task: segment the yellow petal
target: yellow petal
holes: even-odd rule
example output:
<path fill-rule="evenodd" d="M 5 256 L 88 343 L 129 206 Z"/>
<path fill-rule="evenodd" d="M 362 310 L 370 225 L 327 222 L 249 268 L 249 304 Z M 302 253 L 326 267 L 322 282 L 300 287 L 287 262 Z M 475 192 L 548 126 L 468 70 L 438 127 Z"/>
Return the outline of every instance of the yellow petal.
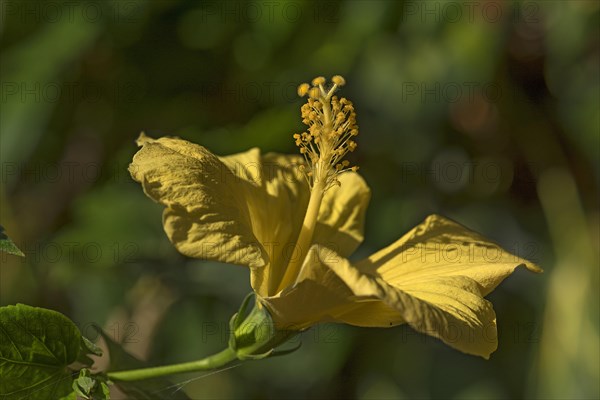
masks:
<path fill-rule="evenodd" d="M 219 158 L 229 169 L 236 177 L 258 186 L 260 186 L 262 181 L 262 167 L 260 154 L 260 150 L 258 148 L 254 148 L 247 151 L 227 156 L 220 156 Z"/>
<path fill-rule="evenodd" d="M 332 187 L 325 194 L 319 212 L 318 223 L 316 227 L 313 242 L 335 250 L 338 254 L 347 257 L 353 253 L 363 240 L 365 215 L 371 195 L 370 190 L 364 180 L 357 172 L 346 172 L 337 177 L 341 185 Z"/>
<path fill-rule="evenodd" d="M 394 285 L 427 282 L 434 276 L 446 277 L 455 276 L 463 276 L 473 279 L 479 286 L 483 296 L 487 295 L 519 266 L 524 266 L 533 272 L 542 272 L 541 268 L 526 260 L 509 253 L 493 242 L 457 223 L 440 215 L 431 215 L 396 242 L 357 264 L 357 268 L 368 274 L 381 276 L 385 281 Z"/>
<path fill-rule="evenodd" d="M 251 283 L 254 290 L 260 295 L 267 296 L 275 292 L 290 258 L 294 256 L 293 246 L 298 235 L 302 224 L 309 195 L 307 183 L 298 169 L 304 158 L 298 156 L 284 155 L 269 153 L 261 157 L 259 152 L 251 151 L 220 158 L 235 174 L 240 179 L 248 182 L 246 199 L 252 222 L 252 228 L 255 235 L 269 256 L 270 261 L 264 268 L 255 268 L 251 270 Z"/>
<path fill-rule="evenodd" d="M 321 322 L 340 322 L 358 326 L 371 327 L 386 327 L 398 325 L 404 322 L 399 312 L 372 295 L 358 296 L 348 284 L 341 278 L 336 269 L 330 267 L 330 263 L 344 263 L 356 274 L 361 274 L 333 250 L 315 245 L 310 249 L 297 279 L 294 284 L 276 295 L 259 299 L 269 309 L 276 324 L 281 329 L 288 329 L 301 330 Z"/>
<path fill-rule="evenodd" d="M 417 331 L 440 339 L 450 346 L 466 353 L 480 356 L 487 358 L 497 347 L 496 317 L 491 304 L 481 296 L 477 283 L 466 277 L 438 277 L 432 276 L 430 280 L 408 285 L 392 285 L 380 277 L 364 274 L 341 258 L 335 261 L 331 259 L 327 264 L 352 290 L 354 294 L 360 298 L 375 298 L 398 312 L 400 319 L 406 322 Z M 364 321 L 356 321 L 362 326 L 374 326 L 368 313 L 363 311 Z M 375 326 L 385 327 L 396 325 L 395 321 L 390 320 L 387 324 L 383 323 Z M 367 304 L 362 307 L 367 308 L 371 305 Z"/>
<path fill-rule="evenodd" d="M 298 168 L 305 160 L 297 155 L 286 155 L 271 153 L 260 156 L 258 150 L 254 149 L 249 151 L 220 158 L 237 177 L 250 183 L 251 190 L 246 196 L 251 217 L 253 232 L 268 254 L 270 262 L 265 268 L 251 270 L 253 288 L 259 295 L 268 296 L 275 294 L 289 260 L 299 254 L 294 246 L 302 225 L 310 194 L 309 188 L 305 178 Z M 341 186 L 332 188 L 325 194 L 321 207 L 313 241 L 335 249 L 344 256 L 350 255 L 363 239 L 365 213 L 370 196 L 370 191 L 363 179 L 357 173 L 349 172 L 340 175 Z"/>
<path fill-rule="evenodd" d="M 401 311 L 402 316 L 411 327 L 418 331 L 438 338 L 450 346 L 466 353 L 481 356 L 487 359 L 497 347 L 496 317 L 491 303 L 484 299 L 479 291 L 478 284 L 468 277 L 455 276 L 457 277 L 432 277 L 430 281 L 400 286 L 394 286 L 380 282 L 385 294 L 385 302 Z"/>
<path fill-rule="evenodd" d="M 302 330 L 320 322 L 338 321 L 338 315 L 349 312 L 360 304 L 354 301 L 352 290 L 322 261 L 317 246 L 313 246 L 309 251 L 302 268 L 299 276 L 294 285 L 273 296 L 259 298 L 260 302 L 268 308 L 276 325 L 280 329 Z"/>
<path fill-rule="evenodd" d="M 177 138 L 161 138 L 155 141 L 142 134 L 137 142 L 143 146 L 134 157 L 129 169 L 133 179 L 141 183 L 146 194 L 156 201 L 166 206 L 163 216 L 163 223 L 167 235 L 179 251 L 188 256 L 260 268 L 268 262 L 268 256 L 253 233 L 251 215 L 244 197 L 248 191 L 246 182 L 236 178 L 231 172 L 218 158 L 203 147 Z"/>
<path fill-rule="evenodd" d="M 141 183 L 149 196 L 167 207 L 163 216 L 165 228 L 170 239 L 181 252 L 189 256 L 257 267 L 251 270 L 252 287 L 259 295 L 268 296 L 275 293 L 289 260 L 297 254 L 294 246 L 302 224 L 310 193 L 305 179 L 297 167 L 304 161 L 301 156 L 270 153 L 262 156 L 258 149 L 223 157 L 217 157 L 201 146 L 177 138 L 163 138 L 154 140 L 142 134 L 137 143 L 143 147 L 136 155 L 130 169 L 133 178 Z M 363 180 L 357 173 L 346 173 L 339 176 L 342 186 L 330 189 L 324 198 L 314 238 L 314 242 L 327 244 L 347 256 L 362 242 L 365 211 L 371 193 Z"/>
<path fill-rule="evenodd" d="M 439 338 L 447 344 L 466 353 L 487 357 L 497 348 L 496 318 L 491 304 L 484 299 L 477 282 L 467 276 L 435 276 L 406 284 L 392 284 L 380 276 L 364 273 L 331 250 L 314 246 L 311 250 L 295 284 L 277 295 L 260 300 L 269 308 L 277 324 L 282 327 L 302 329 L 322 321 L 337 321 L 359 326 L 382 327 L 394 326 L 405 322 L 418 331 Z"/>

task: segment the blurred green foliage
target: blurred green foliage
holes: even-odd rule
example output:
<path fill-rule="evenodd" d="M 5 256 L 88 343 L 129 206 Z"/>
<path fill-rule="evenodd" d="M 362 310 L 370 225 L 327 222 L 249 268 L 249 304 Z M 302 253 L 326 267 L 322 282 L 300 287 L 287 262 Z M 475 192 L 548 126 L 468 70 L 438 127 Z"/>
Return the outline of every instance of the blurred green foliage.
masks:
<path fill-rule="evenodd" d="M 177 135 L 204 145 L 219 155 L 259 146 L 263 151 L 296 152 L 291 135 L 302 129 L 296 86 L 318 75 L 344 74 L 348 82 L 343 94 L 355 103 L 361 133 L 355 160 L 373 191 L 364 243 L 356 257 L 367 255 L 393 241 L 433 211 L 452 217 L 546 268 L 543 277 L 518 272 L 490 296 L 498 316 L 499 350 L 487 361 L 461 354 L 404 327 L 380 331 L 325 324 L 303 334 L 303 348 L 291 356 L 241 365 L 219 373 L 177 378 L 191 398 L 582 398 L 599 398 L 599 281 L 600 77 L 599 2 L 578 0 L 453 2 L 435 1 L 109 1 L 88 2 L 7 0 L 2 2 L 0 155 L 1 159 L 0 222 L 27 258 L 2 254 L 0 304 L 26 303 L 56 309 L 72 317 L 84 331 L 96 321 L 132 351 L 156 364 L 192 360 L 225 347 L 227 320 L 250 289 L 247 270 L 190 259 L 176 253 L 161 230 L 161 207 L 148 200 L 127 173 L 127 164 L 136 150 L 134 141 L 141 129 L 152 135 Z"/>

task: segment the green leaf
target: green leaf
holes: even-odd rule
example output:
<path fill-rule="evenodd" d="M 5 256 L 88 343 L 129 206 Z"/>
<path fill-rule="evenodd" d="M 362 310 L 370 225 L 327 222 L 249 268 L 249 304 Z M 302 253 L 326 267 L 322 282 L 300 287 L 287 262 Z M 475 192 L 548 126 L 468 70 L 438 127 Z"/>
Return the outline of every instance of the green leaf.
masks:
<path fill-rule="evenodd" d="M 73 389 L 76 394 L 84 399 L 103 400 L 110 400 L 110 391 L 105 381 L 107 377 L 97 374 L 93 376 L 89 369 L 85 368 L 79 371 L 79 376 L 73 382 Z"/>
<path fill-rule="evenodd" d="M 82 336 L 82 349 L 86 350 L 86 352 L 93 354 L 97 356 L 102 356 L 103 353 L 101 348 L 96 345 L 86 338 Z"/>
<path fill-rule="evenodd" d="M 62 397 L 58 400 L 77 400 L 78 398 L 76 392 L 72 391 L 67 395 Z"/>
<path fill-rule="evenodd" d="M 140 400 L 152 400 L 150 399 L 163 400 L 171 399 L 180 400 L 185 400 L 189 399 L 186 394 L 170 381 L 164 378 L 159 378 L 140 381 L 113 381 L 122 391 L 132 398 Z M 123 349 L 121 345 L 115 342 L 98 327 L 96 327 L 106 343 L 109 353 L 110 362 L 108 371 L 117 371 L 146 368 L 150 366 L 138 359 Z"/>
<path fill-rule="evenodd" d="M 78 378 L 74 381 L 72 385 L 73 389 L 77 394 L 85 399 L 89 399 L 91 397 L 97 382 L 91 375 L 89 370 L 84 368 L 80 372 Z"/>
<path fill-rule="evenodd" d="M 105 381 L 106 377 L 100 374 L 92 375 L 89 369 L 85 368 L 80 371 L 78 378 L 73 382 L 72 387 L 75 394 L 85 399 L 102 400 L 109 400 L 110 398 L 109 388 Z"/>
<path fill-rule="evenodd" d="M 110 390 L 106 382 L 101 382 L 100 384 L 100 388 L 101 392 L 95 394 L 95 399 L 98 399 L 105 400 L 103 399 L 110 400 Z"/>
<path fill-rule="evenodd" d="M 100 348 L 83 336 L 82 335 L 81 339 L 79 356 L 77 361 L 87 367 L 91 367 L 94 362 L 94 360 L 87 355 L 92 354 L 98 356 L 102 356 L 102 351 Z"/>
<path fill-rule="evenodd" d="M 3 227 L 0 224 L 0 251 L 10 254 L 25 257 L 21 250 L 17 247 L 7 235 Z"/>
<path fill-rule="evenodd" d="M 77 327 L 65 316 L 55 311 L 19 304 L 0 307 L 0 385 L 0 399 L 6 400 L 11 399 L 57 399 L 72 393 L 73 372 L 66 367 L 77 359 L 80 351 L 81 335 Z"/>

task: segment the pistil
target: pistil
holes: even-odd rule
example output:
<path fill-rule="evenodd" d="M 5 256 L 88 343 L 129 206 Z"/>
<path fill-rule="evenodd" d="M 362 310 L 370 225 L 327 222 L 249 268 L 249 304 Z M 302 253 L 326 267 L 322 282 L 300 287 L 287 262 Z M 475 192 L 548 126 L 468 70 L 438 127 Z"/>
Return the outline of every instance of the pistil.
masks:
<path fill-rule="evenodd" d="M 301 96 L 309 95 L 308 102 L 302 106 L 302 113 L 303 121 L 308 127 L 308 131 L 293 136 L 300 151 L 305 157 L 306 165 L 302 167 L 311 190 L 311 194 L 301 230 L 297 239 L 292 258 L 289 262 L 278 288 L 279 291 L 289 286 L 296 280 L 312 242 L 322 200 L 326 191 L 335 185 L 341 185 L 337 177 L 341 173 L 349 170 L 356 171 L 358 167 L 349 167 L 349 162 L 341 159 L 349 152 L 355 151 L 356 143 L 351 139 L 358 134 L 354 110 L 351 102 L 344 98 L 338 99 L 334 94 L 337 89 L 345 84 L 345 80 L 340 76 L 334 76 L 332 80 L 333 84 L 329 89 L 325 88 L 325 78 L 319 77 L 312 80 L 312 87 L 305 83 L 299 86 L 297 93 Z"/>

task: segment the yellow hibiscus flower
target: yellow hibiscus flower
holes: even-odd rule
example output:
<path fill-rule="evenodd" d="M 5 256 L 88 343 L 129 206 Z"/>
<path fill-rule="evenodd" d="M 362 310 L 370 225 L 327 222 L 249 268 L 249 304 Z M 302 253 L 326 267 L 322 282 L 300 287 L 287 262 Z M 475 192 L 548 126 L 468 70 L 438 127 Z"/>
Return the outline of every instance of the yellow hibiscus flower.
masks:
<path fill-rule="evenodd" d="M 249 267 L 252 287 L 257 297 L 257 306 L 267 309 L 277 329 L 299 331 L 321 322 L 336 322 L 365 327 L 389 327 L 406 323 L 418 331 L 438 338 L 458 350 L 487 358 L 497 347 L 496 318 L 491 303 L 483 298 L 520 265 L 534 272 L 542 272 L 539 267 L 506 251 L 480 235 L 442 216 L 432 215 L 393 244 L 356 263 L 347 259 L 362 242 L 366 209 L 370 198 L 370 189 L 358 173 L 343 157 L 357 147 L 354 139 L 358 132 L 352 102 L 334 95 L 346 81 L 336 75 L 329 86 L 321 76 L 299 87 L 298 94 L 309 98 L 302 108 L 302 117 L 309 130 L 294 137 L 302 155 L 262 154 L 258 148 L 220 158 L 201 146 L 178 138 L 166 137 L 155 140 L 142 134 L 137 141 L 141 147 L 130 166 L 130 173 L 150 198 L 164 205 L 163 222 L 167 236 L 179 251 L 187 256 Z"/>

